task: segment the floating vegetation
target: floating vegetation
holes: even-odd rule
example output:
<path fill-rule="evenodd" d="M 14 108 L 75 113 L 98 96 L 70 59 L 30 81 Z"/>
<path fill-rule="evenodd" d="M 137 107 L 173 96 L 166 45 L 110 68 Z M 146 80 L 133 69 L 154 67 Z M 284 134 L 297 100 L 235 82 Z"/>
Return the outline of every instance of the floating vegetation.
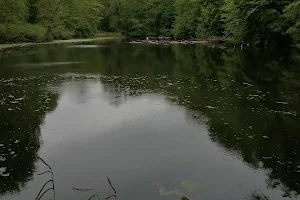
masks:
<path fill-rule="evenodd" d="M 206 108 L 211 109 L 216 109 L 216 107 L 210 106 L 206 106 Z"/>
<path fill-rule="evenodd" d="M 275 103 L 279 104 L 288 105 L 288 103 L 286 102 L 279 102 L 279 101 Z"/>
<path fill-rule="evenodd" d="M 185 195 L 183 191 L 182 193 L 182 190 L 178 189 L 176 189 L 168 191 L 164 188 L 162 186 L 161 188 L 160 186 L 159 191 L 160 196 L 166 196 L 175 195 L 179 197 L 183 196 Z"/>
<path fill-rule="evenodd" d="M 266 195 L 259 191 L 254 191 L 249 197 L 249 198 L 246 199 L 248 200 L 269 200 L 269 199 Z"/>
<path fill-rule="evenodd" d="M 6 158 L 1 156 L 0 157 L 0 161 L 4 162 L 5 160 L 6 162 Z"/>
<path fill-rule="evenodd" d="M 269 110 L 269 112 L 274 113 L 279 113 L 284 115 L 288 115 L 297 116 L 297 112 L 293 111 L 283 111 L 273 110 Z"/>
<path fill-rule="evenodd" d="M 139 98 L 154 94 L 160 96 L 169 103 L 184 109 L 187 114 L 187 119 L 194 123 L 205 124 L 209 130 L 209 134 L 210 139 L 229 151 L 236 151 L 239 157 L 245 156 L 244 161 L 250 163 L 253 168 L 272 168 L 272 173 L 278 173 L 273 176 L 278 177 L 280 167 L 291 170 L 286 174 L 298 173 L 299 169 L 293 171 L 292 166 L 296 161 L 291 164 L 286 159 L 286 155 L 281 155 L 278 157 L 273 156 L 268 150 L 264 149 L 266 143 L 271 143 L 279 151 L 283 148 L 281 144 L 273 144 L 279 139 L 268 130 L 277 129 L 276 124 L 271 123 L 278 118 L 286 123 L 285 128 L 290 128 L 290 121 L 297 120 L 297 98 L 293 98 L 293 93 L 287 93 L 277 96 L 271 92 L 264 90 L 257 89 L 256 85 L 244 83 L 239 85 L 232 85 L 229 87 L 223 87 L 219 82 L 214 79 L 198 79 L 194 77 L 175 77 L 163 75 L 157 75 L 150 77 L 139 75 L 118 75 L 106 76 L 98 74 L 84 74 L 69 73 L 61 75 L 50 75 L 7 78 L 0 79 L 0 83 L 5 87 L 5 92 L 0 93 L 0 101 L 1 107 L 8 116 L 15 116 L 22 112 L 27 106 L 31 104 L 32 96 L 36 90 L 44 91 L 34 95 L 34 101 L 39 102 L 35 108 L 29 111 L 38 116 L 51 110 L 51 104 L 53 104 L 53 95 L 60 93 L 62 83 L 75 83 L 86 82 L 90 84 L 101 85 L 105 91 L 111 92 L 116 103 L 124 102 L 123 97 Z M 185 193 L 181 191 L 189 190 L 185 187 L 194 187 L 190 183 L 186 183 L 182 190 L 178 189 L 168 191 L 160 187 L 160 195 L 176 195 L 180 197 Z M 5 161 L 9 159 L 8 155 L 12 157 L 19 156 L 19 151 L 11 151 L 5 157 L 1 155 L 0 161 Z M 91 198 L 96 198 L 100 196 L 92 189 L 74 189 L 81 192 L 91 192 Z M 38 200 L 44 193 L 52 190 L 51 179 L 43 189 L 50 186 L 48 191 L 44 190 L 39 193 Z M 11 146 L 16 145 L 24 141 L 20 138 L 11 140 Z M 7 175 L 7 171 L 2 169 L 4 177 Z M 287 135 L 285 140 L 290 140 Z M 115 197 L 116 193 L 111 196 L 109 197 Z M 296 150 L 297 147 L 290 147 Z M 251 153 L 247 152 L 251 148 Z M 294 154 L 299 154 L 295 151 Z M 284 121 L 286 117 L 288 120 Z"/>
<path fill-rule="evenodd" d="M 243 82 L 244 85 L 252 87 L 253 85 L 249 83 L 245 82 Z"/>
<path fill-rule="evenodd" d="M 196 192 L 197 186 L 195 181 L 189 180 L 183 180 L 181 183 L 182 187 L 186 189 L 187 191 L 192 192 Z"/>
<path fill-rule="evenodd" d="M 5 177 L 9 177 L 10 175 L 10 173 L 6 173 L 7 169 L 7 167 L 0 167 L 0 176 Z"/>

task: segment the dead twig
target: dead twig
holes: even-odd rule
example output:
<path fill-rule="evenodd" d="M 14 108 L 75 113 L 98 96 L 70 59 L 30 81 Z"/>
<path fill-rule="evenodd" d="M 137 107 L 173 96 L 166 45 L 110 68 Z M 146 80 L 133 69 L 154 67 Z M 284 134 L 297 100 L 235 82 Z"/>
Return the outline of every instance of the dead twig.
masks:
<path fill-rule="evenodd" d="M 90 200 L 95 197 L 98 197 L 99 200 L 101 200 L 99 195 L 96 190 L 92 189 L 86 189 L 76 188 L 72 188 L 75 190 L 82 192 L 87 192 L 94 191 L 92 192 L 96 193 L 87 200 Z"/>
<path fill-rule="evenodd" d="M 37 158 L 40 159 L 50 170 L 51 172 L 52 170 L 52 169 L 49 164 L 48 164 L 40 157 Z"/>
<path fill-rule="evenodd" d="M 98 195 L 96 194 L 92 196 L 87 200 L 90 200 L 95 197 L 98 197 L 100 199 Z"/>
<path fill-rule="evenodd" d="M 45 191 L 44 192 L 37 200 L 40 200 L 48 191 L 53 190 L 54 192 L 54 189 L 53 188 L 49 188 Z"/>
<path fill-rule="evenodd" d="M 109 183 L 111 187 L 114 191 L 115 195 L 117 194 L 116 190 L 113 186 L 108 176 L 107 178 Z"/>
<path fill-rule="evenodd" d="M 106 198 L 106 200 L 110 199 L 111 197 L 115 197 L 116 200 L 117 198 L 117 194 L 116 190 L 113 186 L 111 180 L 110 181 L 109 177 L 107 177 L 109 184 L 113 190 L 114 191 L 114 195 L 112 195 Z"/>
<path fill-rule="evenodd" d="M 52 171 L 48 171 L 44 172 L 36 175 L 42 175 L 47 173 L 51 173 L 52 175 Z"/>
<path fill-rule="evenodd" d="M 46 182 L 40 190 L 36 198 L 37 200 L 38 198 L 45 187 L 48 183 L 52 182 L 52 180 L 50 180 Z"/>
<path fill-rule="evenodd" d="M 115 197 L 116 200 L 116 195 L 112 195 L 108 197 L 106 197 L 106 200 L 110 199 L 111 197 Z"/>
<path fill-rule="evenodd" d="M 94 196 L 93 194 L 88 200 L 90 200 L 94 198 L 95 197 L 96 197 L 100 200 L 101 200 L 99 195 L 96 190 L 92 189 L 78 188 L 72 188 L 75 190 L 82 192 L 92 192 L 90 191 L 94 192 Z M 105 200 L 107 200 L 111 198 L 111 197 L 115 197 L 116 200 L 117 196 L 116 197 L 117 193 L 116 190 L 112 184 L 112 183 L 108 177 L 107 177 L 110 187 L 113 189 L 114 193 L 115 194 L 111 195 L 110 196 L 105 198 Z"/>
<path fill-rule="evenodd" d="M 55 187 L 54 180 L 54 175 L 51 166 L 45 161 L 42 158 L 38 157 L 38 159 L 42 161 L 49 169 L 50 170 L 37 174 L 38 175 L 43 175 L 49 173 L 51 174 L 51 179 L 46 182 L 42 187 L 39 192 L 35 200 L 39 200 L 48 192 L 52 190 L 53 190 L 54 200 L 56 199 Z M 95 193 L 87 200 L 90 200 L 96 197 L 100 200 L 102 199 L 100 197 L 96 190 L 92 189 L 88 189 L 72 188 L 75 190 L 82 192 L 91 192 Z M 109 183 L 110 186 L 114 192 L 114 194 L 107 197 L 104 199 L 107 200 L 111 198 L 111 197 L 115 197 L 115 200 L 117 199 L 117 194 L 116 190 L 108 176 L 107 179 Z M 52 187 L 51 187 L 44 191 L 45 187 L 52 182 Z"/>

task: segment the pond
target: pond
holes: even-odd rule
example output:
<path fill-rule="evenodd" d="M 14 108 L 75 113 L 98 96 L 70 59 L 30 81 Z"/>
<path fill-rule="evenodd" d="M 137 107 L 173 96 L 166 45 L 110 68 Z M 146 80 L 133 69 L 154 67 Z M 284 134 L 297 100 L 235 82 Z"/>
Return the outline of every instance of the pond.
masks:
<path fill-rule="evenodd" d="M 50 173 L 39 175 L 49 169 L 39 158 L 43 159 L 53 170 L 55 184 L 55 200 L 88 200 L 94 192 L 82 192 L 72 188 L 96 189 L 102 200 L 114 193 L 106 177 L 117 191 L 118 199 L 169 200 L 179 200 L 183 195 L 192 200 L 289 199 L 299 199 L 300 187 L 300 53 L 291 49 L 284 49 L 268 51 L 230 48 L 222 49 L 197 45 L 184 45 L 176 44 L 167 46 L 138 44 L 128 44 L 119 40 L 97 42 L 71 45 L 65 44 L 43 46 L 33 50 L 0 55 L 0 198 L 6 200 L 34 200 L 45 183 L 52 178 Z M 40 199 L 54 199 L 53 192 L 50 191 Z M 44 189 L 51 188 L 51 181 Z"/>

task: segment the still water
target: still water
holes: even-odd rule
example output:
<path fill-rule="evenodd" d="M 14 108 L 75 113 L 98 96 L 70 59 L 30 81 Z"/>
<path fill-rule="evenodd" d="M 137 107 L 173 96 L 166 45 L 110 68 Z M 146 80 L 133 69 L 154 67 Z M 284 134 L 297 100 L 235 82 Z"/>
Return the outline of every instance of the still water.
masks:
<path fill-rule="evenodd" d="M 179 200 L 181 196 L 188 196 L 191 200 L 290 199 L 300 199 L 300 53 L 290 49 L 282 49 L 274 51 L 219 49 L 195 45 L 181 45 L 157 46 L 138 44 L 126 44 L 121 41 L 105 41 L 81 44 L 44 46 L 34 50 L 0 55 L 0 198 L 4 200 L 34 200 L 44 184 L 51 178 L 51 174 L 37 175 L 48 170 L 38 156 L 44 159 L 51 167 L 54 174 L 56 200 L 86 200 L 94 194 L 77 191 L 71 188 L 85 188 L 96 189 L 102 200 L 114 193 L 105 177 L 109 177 L 117 192 L 118 199 L 169 200 Z M 55 199 L 51 191 L 41 199 Z"/>

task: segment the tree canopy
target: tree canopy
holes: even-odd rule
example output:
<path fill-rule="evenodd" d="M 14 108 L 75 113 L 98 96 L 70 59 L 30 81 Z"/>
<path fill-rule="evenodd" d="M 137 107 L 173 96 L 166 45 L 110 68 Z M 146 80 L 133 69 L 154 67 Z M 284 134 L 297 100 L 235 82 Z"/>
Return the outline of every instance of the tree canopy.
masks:
<path fill-rule="evenodd" d="M 280 44 L 292 44 L 300 45 L 300 0 L 188 0 L 75 0 L 0 0 L 0 41 L 14 37 L 10 36 L 17 29 L 13 26 L 18 23 L 26 23 L 30 25 L 38 26 L 41 33 L 43 28 L 46 29 L 44 40 L 60 39 L 66 39 L 74 37 L 94 37 L 99 31 L 112 32 L 119 32 L 126 36 L 133 37 L 160 36 L 169 36 L 177 38 L 205 38 L 215 36 L 228 38 L 237 43 L 242 43 L 254 45 L 269 46 Z"/>
<path fill-rule="evenodd" d="M 16 40 L 25 42 L 33 40 L 35 43 L 37 37 L 25 37 L 32 33 L 37 35 L 44 34 L 43 38 L 39 37 L 39 40 L 67 39 L 75 37 L 82 38 L 95 36 L 98 33 L 102 18 L 103 12 L 103 6 L 99 0 L 87 0 L 83 1 L 79 0 L 0 0 L 0 8 L 2 12 L 0 13 L 0 41 L 5 40 L 11 42 Z M 26 32 L 22 32 L 21 27 L 16 25 L 21 23 L 28 28 Z M 27 35 L 24 37 L 20 37 L 20 35 Z M 5 31 L 1 30 L 1 29 L 5 29 Z"/>
<path fill-rule="evenodd" d="M 258 46 L 271 46 L 281 44 L 287 45 L 293 41 L 294 44 L 300 44 L 300 0 L 197 0 L 101 0 L 106 14 L 105 15 L 102 22 L 102 28 L 107 31 L 119 31 L 128 36 L 138 37 L 143 36 L 172 36 L 176 38 L 205 38 L 215 36 L 228 38 L 237 43 L 243 43 Z"/>

